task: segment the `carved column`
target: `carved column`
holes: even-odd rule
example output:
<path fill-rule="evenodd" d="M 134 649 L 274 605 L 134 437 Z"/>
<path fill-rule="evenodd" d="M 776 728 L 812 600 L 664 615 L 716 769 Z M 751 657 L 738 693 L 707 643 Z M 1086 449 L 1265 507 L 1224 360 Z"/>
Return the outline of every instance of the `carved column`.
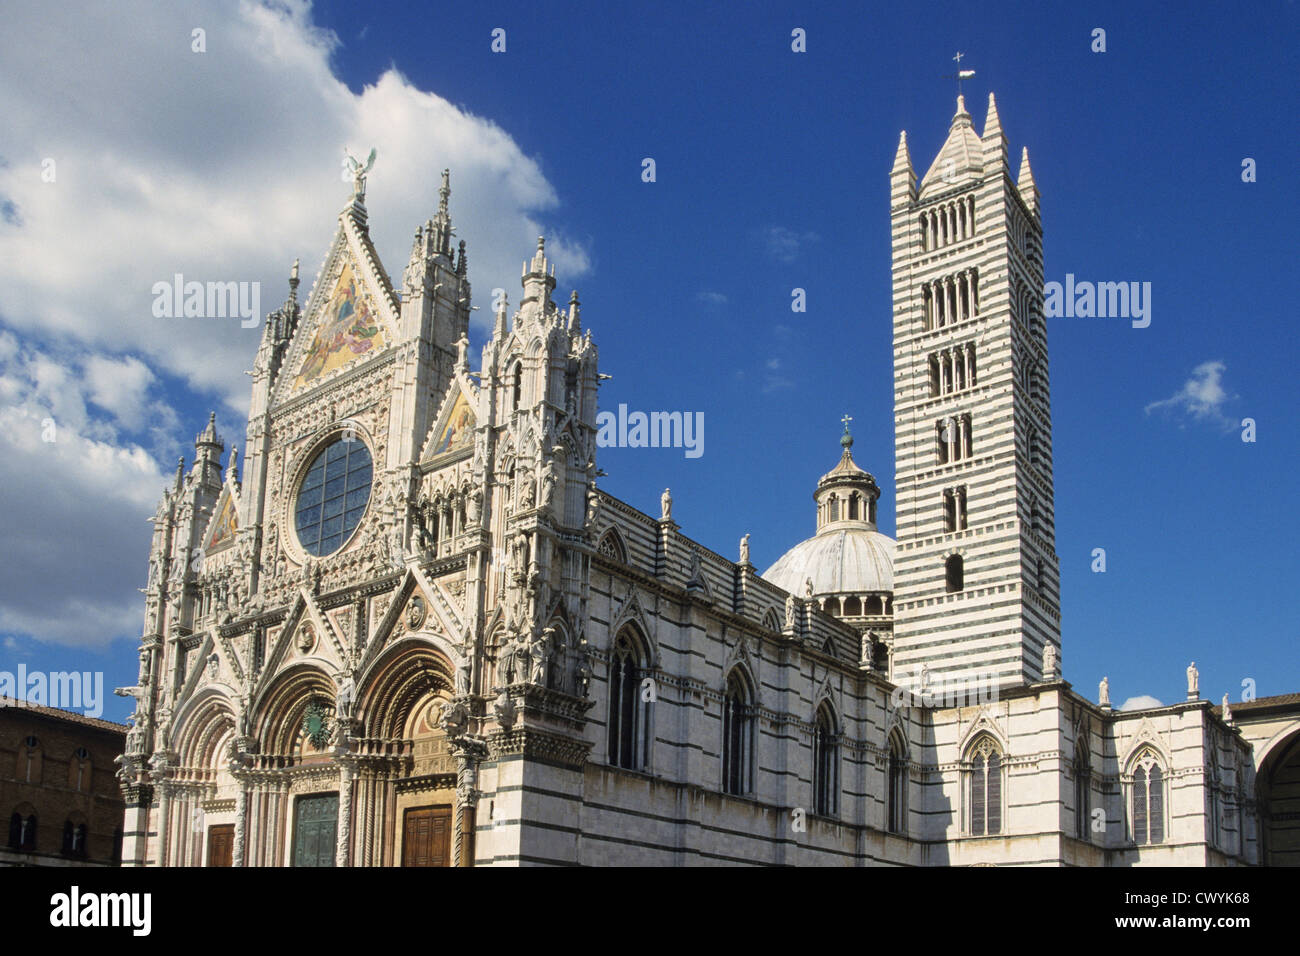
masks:
<path fill-rule="evenodd" d="M 479 793 L 477 789 L 477 761 L 471 754 L 461 752 L 456 755 L 457 773 L 457 810 L 454 829 L 454 865 L 458 867 L 474 866 L 475 846 L 475 816 Z"/>
<path fill-rule="evenodd" d="M 244 779 L 235 778 L 239 788 L 236 793 L 235 812 L 235 824 L 232 854 L 232 867 L 242 867 L 244 863 L 244 855 L 247 812 L 247 792 Z"/>
<path fill-rule="evenodd" d="M 170 865 L 169 854 L 169 841 L 171 804 L 170 787 L 164 780 L 158 779 L 156 783 L 156 789 L 159 795 L 157 864 L 164 867 Z"/>
<path fill-rule="evenodd" d="M 340 760 L 340 783 L 338 817 L 338 827 L 335 865 L 340 868 L 350 866 L 351 821 L 353 770 L 350 760 Z"/>

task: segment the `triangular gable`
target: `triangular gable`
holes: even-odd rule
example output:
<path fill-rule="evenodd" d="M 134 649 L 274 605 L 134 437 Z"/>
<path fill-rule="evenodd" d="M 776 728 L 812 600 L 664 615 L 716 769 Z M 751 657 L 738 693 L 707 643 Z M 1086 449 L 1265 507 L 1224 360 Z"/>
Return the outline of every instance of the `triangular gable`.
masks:
<path fill-rule="evenodd" d="M 284 364 L 286 384 L 280 391 L 280 399 L 328 380 L 337 372 L 381 353 L 396 337 L 399 306 L 363 228 L 345 214 L 312 292 Z"/>
<path fill-rule="evenodd" d="M 209 555 L 227 548 L 235 541 L 239 527 L 238 517 L 239 505 L 236 489 L 231 481 L 227 481 L 221 492 L 202 539 L 202 548 L 205 555 Z"/>
<path fill-rule="evenodd" d="M 472 449 L 477 421 L 474 398 L 466 393 L 464 389 L 457 381 L 453 380 L 441 407 L 436 426 L 430 432 L 421 456 L 423 461 L 443 455 L 448 455 Z"/>

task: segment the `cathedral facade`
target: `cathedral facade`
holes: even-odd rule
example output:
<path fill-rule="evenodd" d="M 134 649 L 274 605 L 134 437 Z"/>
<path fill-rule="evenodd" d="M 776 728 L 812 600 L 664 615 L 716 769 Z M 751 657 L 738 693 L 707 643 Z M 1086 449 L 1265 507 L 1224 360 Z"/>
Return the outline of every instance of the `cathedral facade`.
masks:
<path fill-rule="evenodd" d="M 127 865 L 339 866 L 581 864 L 1051 865 L 1250 864 L 1262 859 L 1254 748 L 1229 712 L 1201 698 L 1191 666 L 1185 702 L 1125 712 L 1081 695 L 1063 678 L 1039 195 L 1025 152 L 1014 177 L 993 97 L 980 135 L 961 99 L 945 144 L 919 183 L 903 136 L 891 173 L 898 541 L 876 530 L 881 487 L 854 459 L 848 427 L 815 490 L 815 533 L 761 574 L 749 561 L 747 538 L 734 561 L 679 533 L 669 491 L 649 514 L 597 488 L 598 351 L 575 291 L 560 307 L 543 240 L 523 267 L 519 307 L 497 303 L 491 335 L 472 368 L 465 242 L 453 248 L 446 172 L 437 213 L 418 229 L 398 286 L 391 281 L 369 238 L 361 168 L 318 277 L 302 306 L 296 264 L 284 305 L 268 317 L 256 358 L 242 466 L 210 420 L 155 512 L 146 601 L 135 716 L 118 773 L 127 804 L 122 857 Z M 1290 741 L 1300 728 L 1286 717 L 1268 733 Z"/>

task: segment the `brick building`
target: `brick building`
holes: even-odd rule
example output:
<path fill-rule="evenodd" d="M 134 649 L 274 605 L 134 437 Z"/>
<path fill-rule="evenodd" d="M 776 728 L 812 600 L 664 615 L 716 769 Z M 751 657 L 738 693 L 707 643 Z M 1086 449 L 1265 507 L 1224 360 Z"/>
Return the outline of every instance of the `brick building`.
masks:
<path fill-rule="evenodd" d="M 0 850 L 0 865 L 117 865 L 120 859 L 124 802 L 116 779 L 114 761 L 123 752 L 127 726 L 66 711 L 0 698 L 0 812 L 7 824 Z"/>

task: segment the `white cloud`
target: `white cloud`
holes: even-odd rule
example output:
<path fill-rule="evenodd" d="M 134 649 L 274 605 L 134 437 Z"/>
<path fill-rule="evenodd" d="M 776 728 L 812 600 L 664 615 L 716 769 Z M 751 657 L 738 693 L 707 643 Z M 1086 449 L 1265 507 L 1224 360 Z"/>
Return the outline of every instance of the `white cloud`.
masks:
<path fill-rule="evenodd" d="M 813 232 L 798 232 L 783 226 L 770 226 L 763 231 L 762 237 L 769 255 L 777 261 L 788 264 L 794 262 L 808 245 L 819 241 L 819 235 Z"/>
<path fill-rule="evenodd" d="M 87 415 L 80 377 L 65 367 L 59 391 L 46 391 L 58 362 L 47 354 L 24 352 L 9 356 L 0 369 L 6 401 L 0 408 L 0 485 L 6 489 L 5 561 L 0 562 L 0 632 L 27 634 L 42 640 L 85 646 L 103 646 L 115 638 L 139 634 L 143 606 L 135 588 L 143 583 L 150 535 L 149 517 L 166 481 L 154 458 L 137 444 L 117 441 L 115 427 L 104 419 Z M 57 403 L 68 415 L 53 412 Z"/>
<path fill-rule="evenodd" d="M 334 76 L 328 62 L 338 40 L 311 26 L 309 6 L 292 0 L 270 9 L 251 2 L 174 7 L 127 3 L 63 9 L 41 4 L 9 5 L 0 44 L 6 77 L 23 77 L 23 83 L 0 82 L 0 111 L 8 126 L 0 174 L 0 202 L 12 202 L 23 225 L 0 224 L 0 280 L 6 290 L 2 319 L 20 332 L 69 338 L 95 348 L 138 355 L 151 370 L 178 376 L 194 389 L 217 393 L 232 409 L 246 409 L 249 386 L 241 372 L 250 366 L 261 332 L 240 328 L 238 319 L 157 319 L 151 315 L 152 285 L 180 273 L 193 280 L 261 282 L 263 314 L 282 301 L 289 264 L 301 256 L 306 287 L 322 260 L 351 187 L 343 179 L 343 150 L 379 152 L 366 192 L 372 236 L 389 273 L 399 282 L 415 227 L 436 211 L 440 171 L 452 169 L 452 213 L 458 235 L 467 239 L 471 276 L 481 303 L 497 285 L 516 297 L 520 262 L 529 257 L 542 233 L 563 286 L 592 268 L 586 245 L 545 219 L 559 200 L 537 164 L 495 123 L 413 85 L 394 68 L 356 94 Z M 206 30 L 207 53 L 191 52 L 190 31 L 198 23 Z M 42 182 L 43 159 L 54 160 L 55 182 Z M 490 323 L 490 309 L 475 318 Z"/>
<path fill-rule="evenodd" d="M 1233 428 L 1237 424 L 1224 412 L 1224 406 L 1238 396 L 1232 395 L 1224 388 L 1222 379 L 1226 366 L 1222 361 L 1214 360 L 1198 365 L 1179 391 L 1168 398 L 1150 403 L 1145 408 L 1146 414 L 1161 412 L 1185 421 L 1189 419 L 1195 422 L 1212 424 L 1225 430 Z"/>
<path fill-rule="evenodd" d="M 725 294 L 719 292 L 708 290 L 698 292 L 696 297 L 697 301 L 712 306 L 725 305 L 729 300 Z"/>
<path fill-rule="evenodd" d="M 259 282 L 263 315 L 283 299 L 290 262 L 301 257 L 304 302 L 351 191 L 343 176 L 343 151 L 379 151 L 366 194 L 372 237 L 389 274 L 400 283 L 415 228 L 436 211 L 441 169 L 451 168 L 451 210 L 458 239 L 465 238 L 478 303 L 500 285 L 517 301 L 519 268 L 543 233 L 562 288 L 592 269 L 588 245 L 552 220 L 560 201 L 538 165 L 494 122 L 413 85 L 394 67 L 356 94 L 336 77 L 329 62 L 338 38 L 313 26 L 309 3 L 287 0 L 274 5 L 210 1 L 180 6 L 128 2 L 68 8 L 33 2 L 7 4 L 0 39 L 0 113 L 7 129 L 0 153 L 0 470 L 6 501 L 6 561 L 0 564 L 0 630 L 87 646 L 139 630 L 151 513 L 182 444 L 202 423 L 182 429 L 173 407 L 221 402 L 237 413 L 248 407 L 250 368 L 261 332 L 232 319 L 158 319 L 152 316 L 152 285 L 181 273 L 189 280 Z M 206 30 L 206 53 L 191 51 L 191 30 Z M 57 442 L 40 438 L 46 417 L 57 423 Z M 195 395 L 162 392 L 178 380 Z M 481 329 L 492 320 L 487 308 L 474 315 Z"/>

